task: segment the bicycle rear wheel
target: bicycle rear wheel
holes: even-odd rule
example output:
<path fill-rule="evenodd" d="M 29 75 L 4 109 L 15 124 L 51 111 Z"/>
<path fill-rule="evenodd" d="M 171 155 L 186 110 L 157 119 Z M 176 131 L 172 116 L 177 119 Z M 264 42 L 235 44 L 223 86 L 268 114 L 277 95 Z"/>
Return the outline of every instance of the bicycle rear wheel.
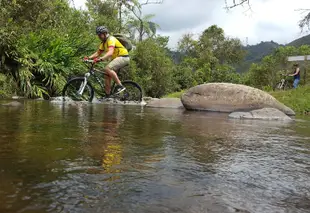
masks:
<path fill-rule="evenodd" d="M 288 90 L 293 89 L 293 84 L 289 82 L 285 82 L 287 83 L 284 85 L 284 90 Z"/>
<path fill-rule="evenodd" d="M 85 86 L 83 91 L 80 91 L 84 84 L 84 78 L 82 77 L 76 77 L 78 78 L 74 78 L 68 81 L 64 88 L 62 92 L 62 96 L 71 98 L 74 101 L 87 101 L 91 102 L 93 99 L 94 95 L 94 91 L 91 85 L 87 82 L 87 83 Z"/>
<path fill-rule="evenodd" d="M 136 83 L 132 81 L 125 81 L 121 83 L 126 89 L 125 91 L 119 94 L 114 96 L 115 99 L 119 101 L 126 102 L 134 102 L 138 103 L 142 101 L 142 90 L 140 86 Z M 115 92 L 115 87 L 112 92 L 113 95 Z"/>

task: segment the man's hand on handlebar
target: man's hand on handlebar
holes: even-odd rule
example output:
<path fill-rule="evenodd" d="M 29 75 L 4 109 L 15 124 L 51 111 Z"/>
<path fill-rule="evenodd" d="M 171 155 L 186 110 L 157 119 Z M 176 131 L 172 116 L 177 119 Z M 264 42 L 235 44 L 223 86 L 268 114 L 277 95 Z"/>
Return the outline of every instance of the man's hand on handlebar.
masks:
<path fill-rule="evenodd" d="M 93 60 L 88 58 L 88 57 L 85 56 L 83 59 L 83 62 L 96 64 L 97 63 L 101 61 L 99 58 L 94 58 Z"/>
<path fill-rule="evenodd" d="M 94 64 L 100 62 L 101 61 L 100 58 L 94 58 L 93 61 Z"/>

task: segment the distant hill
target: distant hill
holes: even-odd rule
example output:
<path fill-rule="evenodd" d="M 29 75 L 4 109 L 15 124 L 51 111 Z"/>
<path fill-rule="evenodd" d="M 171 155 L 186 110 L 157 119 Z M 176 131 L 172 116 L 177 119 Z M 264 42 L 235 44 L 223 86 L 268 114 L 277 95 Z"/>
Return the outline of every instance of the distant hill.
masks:
<path fill-rule="evenodd" d="M 299 47 L 303 45 L 310 45 L 310 35 L 306 35 L 308 36 L 304 36 L 293 41 L 287 44 L 286 46 L 292 46 Z"/>
<path fill-rule="evenodd" d="M 236 68 L 238 72 L 243 72 L 248 70 L 252 63 L 256 63 L 261 61 L 265 56 L 272 54 L 273 51 L 279 47 L 284 46 L 293 46 L 298 47 L 304 45 L 310 45 L 310 35 L 308 35 L 297 39 L 285 45 L 279 44 L 273 41 L 267 42 L 262 42 L 258 44 L 254 45 L 249 45 L 244 47 L 247 52 L 248 52 L 245 58 L 245 61 L 241 65 Z"/>
<path fill-rule="evenodd" d="M 243 72 L 247 71 L 250 67 L 252 63 L 257 63 L 261 61 L 265 56 L 272 54 L 274 50 L 282 46 L 294 46 L 298 47 L 304 45 L 310 45 L 310 35 L 308 35 L 297 39 L 285 45 L 272 41 L 263 41 L 257 44 L 244 46 L 244 48 L 247 52 L 247 54 L 243 63 L 237 67 L 236 68 L 237 72 Z M 176 64 L 180 63 L 182 57 L 180 53 L 176 51 L 170 51 L 169 53 L 170 55 L 173 59 Z"/>
<path fill-rule="evenodd" d="M 237 72 L 243 72 L 247 71 L 250 67 L 252 63 L 257 63 L 261 61 L 263 57 L 272 54 L 273 51 L 279 47 L 282 46 L 284 46 L 273 41 L 265 42 L 264 43 L 263 41 L 258 44 L 254 45 L 248 45 L 243 48 L 247 51 L 247 54 L 243 63 L 240 65 L 236 67 Z"/>
<path fill-rule="evenodd" d="M 258 62 L 265 56 L 271 54 L 277 47 L 284 46 L 273 41 L 269 41 L 271 42 L 262 42 L 258 44 L 254 45 L 249 45 L 244 47 L 244 48 L 247 52 L 247 54 L 245 58 L 245 61 L 250 62 Z"/>

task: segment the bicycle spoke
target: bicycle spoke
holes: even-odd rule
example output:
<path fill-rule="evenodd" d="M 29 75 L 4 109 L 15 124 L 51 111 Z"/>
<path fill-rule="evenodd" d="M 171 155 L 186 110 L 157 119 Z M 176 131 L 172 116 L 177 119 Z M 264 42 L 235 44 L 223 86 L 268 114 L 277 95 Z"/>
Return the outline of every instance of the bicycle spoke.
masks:
<path fill-rule="evenodd" d="M 85 84 L 85 81 L 82 79 L 77 79 L 68 83 L 63 94 L 65 96 L 69 97 L 74 101 L 90 101 L 92 98 L 92 89 L 88 86 L 90 85 Z"/>
<path fill-rule="evenodd" d="M 142 96 L 142 92 L 140 88 L 136 83 L 132 82 L 124 82 L 123 85 L 125 86 L 126 90 L 119 94 L 114 96 L 115 99 L 124 102 L 131 102 L 140 103 L 141 101 Z"/>

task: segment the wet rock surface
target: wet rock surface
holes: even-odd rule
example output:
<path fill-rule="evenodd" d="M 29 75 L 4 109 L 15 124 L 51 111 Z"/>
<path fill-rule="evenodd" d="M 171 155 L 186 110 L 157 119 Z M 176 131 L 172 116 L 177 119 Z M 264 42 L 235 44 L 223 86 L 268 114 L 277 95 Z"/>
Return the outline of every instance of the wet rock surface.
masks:
<path fill-rule="evenodd" d="M 229 118 L 240 119 L 245 119 L 264 120 L 275 120 L 288 121 L 292 121 L 292 119 L 284 113 L 276 109 L 272 108 L 263 108 L 263 109 L 248 111 L 250 112 L 234 112 L 228 115 Z"/>
<path fill-rule="evenodd" d="M 8 103 L 2 104 L 2 106 L 13 107 L 18 107 L 22 106 L 22 103 L 21 103 L 17 101 L 13 101 Z"/>
<path fill-rule="evenodd" d="M 290 116 L 294 116 L 295 112 L 291 109 L 278 101 L 271 95 L 261 90 L 247 86 L 238 84 L 224 83 L 209 83 L 196 86 L 190 89 L 183 95 L 181 99 L 184 106 L 187 110 L 201 110 L 217 112 L 224 112 L 247 111 L 265 108 L 273 108 L 277 109 Z"/>
<path fill-rule="evenodd" d="M 162 99 L 153 98 L 147 102 L 146 107 L 159 108 L 169 108 L 180 109 L 184 109 L 184 107 L 180 99 L 178 98 L 160 98 Z"/>

